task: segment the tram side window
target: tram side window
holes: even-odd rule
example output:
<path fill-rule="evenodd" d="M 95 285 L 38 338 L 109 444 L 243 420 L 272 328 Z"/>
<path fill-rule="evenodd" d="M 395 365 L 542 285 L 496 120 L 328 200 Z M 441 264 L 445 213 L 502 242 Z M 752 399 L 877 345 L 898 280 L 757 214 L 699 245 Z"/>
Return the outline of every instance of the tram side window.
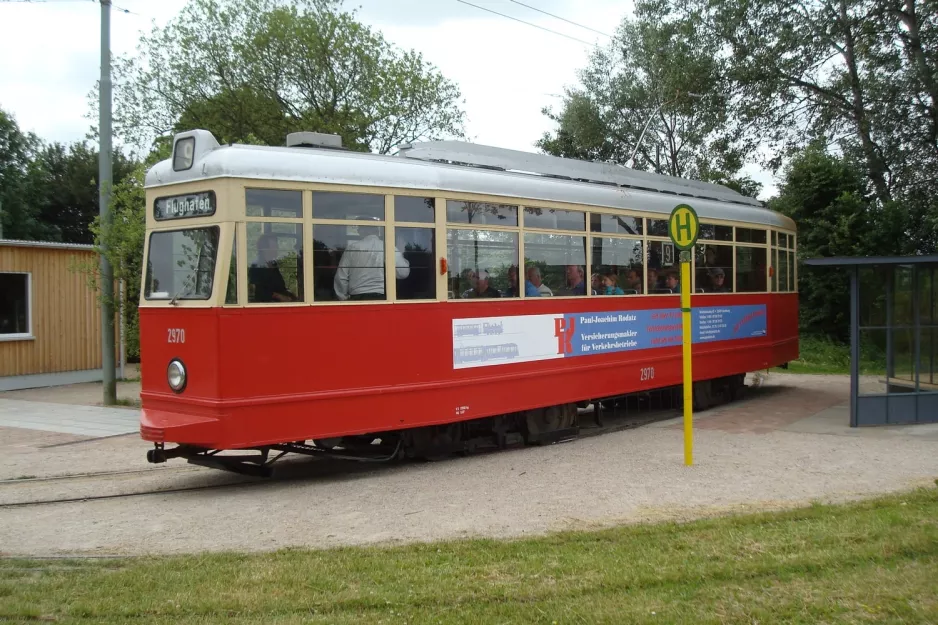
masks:
<path fill-rule="evenodd" d="M 733 247 L 729 245 L 721 245 L 703 244 L 696 246 L 696 287 L 695 292 L 712 293 L 733 293 L 734 274 L 733 269 Z"/>
<path fill-rule="evenodd" d="M 515 297 L 509 278 L 511 271 L 517 277 L 519 240 L 517 232 L 464 229 L 448 229 L 447 237 L 448 299 L 460 299 Z"/>
<path fill-rule="evenodd" d="M 398 226 L 394 229 L 397 240 L 396 249 L 402 254 L 408 265 L 409 269 L 408 275 L 402 278 L 398 275 L 396 284 L 397 294 L 397 300 L 436 299 L 436 280 L 435 261 L 436 257 L 435 240 L 435 230 L 431 228 L 407 227 Z"/>
<path fill-rule="evenodd" d="M 676 294 L 680 292 L 680 274 L 677 253 L 672 243 L 661 241 L 648 241 L 647 265 L 646 293 L 653 294 Z M 657 220 L 648 220 L 650 230 L 652 223 Z"/>
<path fill-rule="evenodd" d="M 590 230 L 593 232 L 599 232 L 611 234 L 617 234 L 641 236 L 643 233 L 643 219 L 641 218 L 620 215 L 596 213 L 590 214 Z M 666 232 L 664 236 L 668 236 Z"/>
<path fill-rule="evenodd" d="M 766 248 L 751 247 L 739 245 L 736 248 L 736 292 L 763 292 L 767 291 L 766 276 L 766 266 L 767 252 Z"/>
<path fill-rule="evenodd" d="M 446 206 L 447 214 L 447 221 L 451 223 L 473 225 L 489 225 L 511 227 L 518 227 L 518 207 L 516 206 L 484 202 L 453 200 L 447 200 Z"/>
<path fill-rule="evenodd" d="M 385 252 L 386 230 L 384 226 L 370 223 L 352 223 L 345 225 L 314 225 L 314 265 L 315 301 L 350 301 L 387 300 L 385 264 Z M 408 278 L 411 272 L 410 265 L 398 246 L 395 246 L 395 275 L 398 281 Z"/>
<path fill-rule="evenodd" d="M 586 229 L 585 213 L 578 211 L 574 211 L 533 207 L 525 207 L 524 212 L 524 228 L 531 228 L 557 230 L 567 230 L 582 231 Z"/>
<path fill-rule="evenodd" d="M 599 275 L 600 285 L 598 294 L 617 294 L 634 295 L 644 293 L 644 258 L 642 241 L 633 239 L 604 237 L 593 236 L 592 241 L 592 275 Z"/>
<path fill-rule="evenodd" d="M 248 283 L 248 303 L 269 303 L 300 302 L 304 301 L 303 284 L 303 224 L 278 222 L 248 222 L 246 226 L 248 263 L 247 271 Z"/>
<path fill-rule="evenodd" d="M 788 263 L 789 257 L 787 251 L 781 248 L 778 252 L 778 258 L 779 262 L 778 269 L 778 290 L 781 292 L 785 292 L 789 291 L 789 268 Z"/>
<path fill-rule="evenodd" d="M 238 245 L 237 236 L 237 232 L 234 232 L 233 241 L 229 272 L 227 284 L 226 297 L 225 304 L 238 304 L 237 275 L 237 251 Z"/>
<path fill-rule="evenodd" d="M 288 218 L 299 219 L 303 218 L 302 205 L 302 191 L 297 191 L 270 189 L 246 189 L 246 215 L 255 217 L 276 218 Z"/>
<path fill-rule="evenodd" d="M 435 223 L 435 198 L 404 196 L 394 196 L 394 202 L 395 220 L 398 222 Z"/>
<path fill-rule="evenodd" d="M 333 192 L 317 192 L 312 193 L 312 218 L 319 219 L 357 220 L 385 221 L 385 199 L 383 195 Z"/>
<path fill-rule="evenodd" d="M 542 293 L 541 287 L 545 286 L 552 296 L 582 296 L 587 294 L 586 267 L 586 238 L 581 236 L 547 233 L 525 233 L 525 297 L 539 297 Z M 516 277 L 511 280 L 512 297 L 518 295 L 518 281 Z M 536 284 L 536 277 L 541 279 L 541 284 Z M 527 271 L 534 267 L 538 271 Z"/>

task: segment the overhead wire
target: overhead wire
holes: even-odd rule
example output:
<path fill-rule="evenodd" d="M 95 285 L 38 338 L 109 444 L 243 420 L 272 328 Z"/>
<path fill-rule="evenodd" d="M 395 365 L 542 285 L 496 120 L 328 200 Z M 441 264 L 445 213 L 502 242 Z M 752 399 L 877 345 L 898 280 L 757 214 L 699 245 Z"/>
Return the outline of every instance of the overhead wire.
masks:
<path fill-rule="evenodd" d="M 603 32 L 565 18 L 557 15 L 529 5 L 517 0 L 508 0 L 511 2 L 518 5 L 543 14 L 568 23 L 573 25 L 609 38 L 614 38 L 613 36 Z"/>
<path fill-rule="evenodd" d="M 586 41 L 536 24 L 481 6 L 473 4 L 465 0 L 455 0 L 458 2 L 508 19 L 522 23 L 547 32 L 553 34 L 590 46 L 595 44 Z"/>

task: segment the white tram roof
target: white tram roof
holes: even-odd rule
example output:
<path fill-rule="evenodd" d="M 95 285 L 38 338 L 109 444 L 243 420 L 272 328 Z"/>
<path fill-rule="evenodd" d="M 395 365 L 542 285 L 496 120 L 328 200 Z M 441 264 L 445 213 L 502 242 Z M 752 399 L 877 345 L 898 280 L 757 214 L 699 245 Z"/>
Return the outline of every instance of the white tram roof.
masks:
<path fill-rule="evenodd" d="M 691 204 L 701 218 L 737 221 L 795 230 L 795 224 L 790 218 L 765 208 L 760 201 L 745 196 L 725 186 L 644 172 L 619 166 L 490 147 L 455 141 L 433 141 L 401 146 L 399 154 L 393 156 L 316 147 L 276 147 L 245 145 L 220 146 L 209 131 L 197 130 L 177 134 L 173 142 L 190 137 L 195 137 L 193 165 L 186 171 L 174 171 L 172 158 L 159 162 L 147 172 L 145 186 L 149 188 L 215 178 L 235 178 L 407 189 L 489 195 L 526 200 L 557 202 L 626 210 L 636 210 L 669 215 L 676 204 L 684 202 Z"/>

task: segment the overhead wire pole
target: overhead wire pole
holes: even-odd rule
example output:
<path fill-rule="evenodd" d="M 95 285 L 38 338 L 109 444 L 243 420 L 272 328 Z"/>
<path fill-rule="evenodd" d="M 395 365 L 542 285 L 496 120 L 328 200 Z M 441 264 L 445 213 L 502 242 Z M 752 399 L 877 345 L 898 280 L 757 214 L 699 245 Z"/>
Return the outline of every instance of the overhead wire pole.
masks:
<path fill-rule="evenodd" d="M 102 227 L 106 233 L 110 220 L 109 206 L 112 178 L 112 121 L 111 116 L 112 94 L 110 48 L 110 16 L 111 0 L 100 0 L 101 10 L 101 74 L 99 90 L 99 212 Z M 116 404 L 114 301 L 113 271 L 106 254 L 107 250 L 106 241 L 102 239 L 100 261 L 102 354 L 103 400 L 105 405 L 112 405 Z"/>

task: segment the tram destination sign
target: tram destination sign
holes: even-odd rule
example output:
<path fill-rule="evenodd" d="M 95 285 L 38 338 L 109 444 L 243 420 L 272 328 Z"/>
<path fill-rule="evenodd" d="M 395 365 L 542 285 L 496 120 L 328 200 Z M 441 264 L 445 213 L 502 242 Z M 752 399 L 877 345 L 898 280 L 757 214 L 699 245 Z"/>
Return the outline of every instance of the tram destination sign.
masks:
<path fill-rule="evenodd" d="M 202 192 L 159 198 L 155 200 L 154 209 L 154 218 L 160 221 L 174 219 L 210 216 L 216 212 L 216 197 L 213 191 Z"/>

